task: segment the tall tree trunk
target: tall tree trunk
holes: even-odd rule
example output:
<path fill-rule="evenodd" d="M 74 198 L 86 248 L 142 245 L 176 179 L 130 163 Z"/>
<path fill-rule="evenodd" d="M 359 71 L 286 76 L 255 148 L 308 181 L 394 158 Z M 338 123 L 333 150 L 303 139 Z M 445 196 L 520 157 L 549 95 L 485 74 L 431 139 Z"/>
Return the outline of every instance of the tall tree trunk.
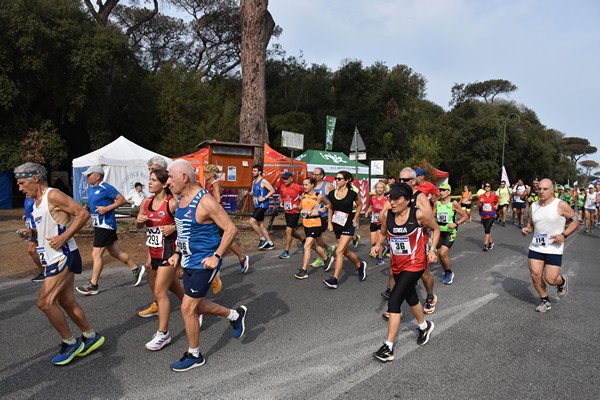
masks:
<path fill-rule="evenodd" d="M 240 143 L 261 144 L 270 142 L 266 126 L 266 99 L 265 76 L 266 50 L 275 25 L 272 17 L 268 10 L 268 0 L 241 0 L 242 26 L 241 56 L 242 74 L 242 101 L 240 115 Z M 262 164 L 263 160 L 263 152 L 259 150 L 255 156 L 255 162 Z"/>

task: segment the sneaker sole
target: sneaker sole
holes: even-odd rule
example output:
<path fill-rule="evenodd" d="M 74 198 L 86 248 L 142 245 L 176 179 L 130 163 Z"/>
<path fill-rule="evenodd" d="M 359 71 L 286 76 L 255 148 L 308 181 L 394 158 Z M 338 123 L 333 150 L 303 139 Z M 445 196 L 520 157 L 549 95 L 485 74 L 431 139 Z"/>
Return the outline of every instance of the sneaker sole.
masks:
<path fill-rule="evenodd" d="M 244 275 L 249 270 L 250 264 L 249 258 L 246 254 L 246 256 L 244 256 L 245 265 L 246 266 L 241 268 L 241 271 Z"/>
<path fill-rule="evenodd" d="M 361 278 L 360 269 L 359 270 L 359 281 L 362 282 L 366 280 L 367 276 L 367 263 L 363 261 L 362 263 L 361 261 L 361 265 L 363 268 L 363 273 Z"/>
<path fill-rule="evenodd" d="M 430 338 L 431 334 L 434 329 L 435 325 L 434 323 L 430 321 L 431 325 L 431 327 L 429 329 L 428 333 L 424 342 L 420 344 L 421 346 L 427 344 Z"/>
<path fill-rule="evenodd" d="M 564 298 L 568 293 L 568 279 L 567 275 L 562 275 L 562 278 L 563 276 L 565 282 L 563 286 L 564 288 L 564 292 L 563 290 L 562 294 L 558 294 L 557 297 L 560 299 Z"/>
<path fill-rule="evenodd" d="M 77 287 L 76 286 L 76 291 L 81 294 L 86 296 L 93 295 L 97 295 L 99 291 L 98 290 L 90 291 L 85 291 L 81 290 Z"/>
<path fill-rule="evenodd" d="M 291 256 L 290 255 L 286 256 L 281 256 L 280 254 L 279 258 L 282 259 L 289 259 Z"/>
<path fill-rule="evenodd" d="M 540 308 L 536 307 L 536 312 L 539 312 L 544 313 L 549 310 L 551 310 L 551 307 Z"/>
<path fill-rule="evenodd" d="M 247 307 L 241 304 L 240 309 L 241 307 L 244 311 L 241 322 L 242 328 L 241 334 L 237 337 L 234 336 L 234 338 L 240 339 L 244 334 L 245 332 L 245 321 L 247 314 Z"/>
<path fill-rule="evenodd" d="M 168 339 L 164 341 L 160 347 L 153 347 L 155 348 L 148 347 L 148 344 L 145 345 L 145 348 L 151 351 L 158 351 L 165 347 L 166 346 L 171 343 L 172 338 L 170 336 Z"/>
<path fill-rule="evenodd" d="M 144 314 L 138 313 L 138 316 L 142 318 L 147 318 L 155 316 L 158 316 L 158 312 L 154 312 L 152 313 Z"/>
<path fill-rule="evenodd" d="M 308 275 L 301 276 L 295 275 L 295 279 L 296 278 L 300 280 L 303 280 L 308 278 Z"/>
<path fill-rule="evenodd" d="M 334 285 L 330 284 L 325 281 L 322 282 L 329 288 L 333 289 L 337 289 L 338 287 L 338 285 Z"/>
<path fill-rule="evenodd" d="M 185 372 L 190 370 L 201 366 L 205 364 L 206 363 L 206 359 L 203 359 L 201 362 L 192 364 L 192 365 L 186 368 L 182 368 L 178 369 L 171 367 L 171 369 L 175 372 Z"/>
<path fill-rule="evenodd" d="M 133 286 L 136 287 L 140 284 L 142 279 L 145 272 L 145 268 L 144 266 L 140 266 L 140 272 L 137 279 L 134 283 Z"/>
<path fill-rule="evenodd" d="M 81 343 L 79 348 L 74 352 L 72 354 L 70 357 L 62 361 L 58 362 L 53 362 L 54 365 L 61 366 L 65 365 L 71 362 L 75 356 L 76 356 L 82 351 L 85 346 L 84 343 Z"/>
<path fill-rule="evenodd" d="M 383 363 L 387 362 L 392 361 L 394 360 L 394 356 L 392 356 L 385 358 L 380 357 L 375 354 L 372 356 L 377 360 Z"/>
<path fill-rule="evenodd" d="M 324 272 L 326 272 L 330 270 L 333 263 L 335 259 L 335 257 L 334 256 L 330 256 L 330 257 L 327 264 L 326 269 L 325 267 Z"/>
<path fill-rule="evenodd" d="M 82 356 L 86 356 L 92 352 L 97 349 L 105 343 L 105 338 L 103 335 L 100 339 L 92 345 L 89 349 L 84 352 L 83 351 L 77 354 L 77 356 L 84 357 Z"/>

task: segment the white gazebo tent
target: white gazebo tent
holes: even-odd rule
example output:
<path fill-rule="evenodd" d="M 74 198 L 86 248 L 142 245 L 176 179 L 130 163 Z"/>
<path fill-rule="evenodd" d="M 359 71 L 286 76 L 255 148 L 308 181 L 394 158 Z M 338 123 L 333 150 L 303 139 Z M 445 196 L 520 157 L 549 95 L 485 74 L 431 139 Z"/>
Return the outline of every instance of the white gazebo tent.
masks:
<path fill-rule="evenodd" d="M 86 178 L 83 173 L 90 165 L 101 165 L 105 172 L 104 181 L 114 186 L 121 194 L 125 195 L 134 188 L 135 182 L 142 182 L 146 187 L 149 177 L 147 166 L 147 161 L 151 158 L 157 155 L 163 157 L 170 164 L 172 160 L 159 154 L 141 147 L 123 136 L 121 136 L 114 141 L 99 149 L 75 159 L 72 161 L 73 173 L 73 193 L 76 201 L 83 203 L 87 201 L 87 190 L 88 186 Z"/>

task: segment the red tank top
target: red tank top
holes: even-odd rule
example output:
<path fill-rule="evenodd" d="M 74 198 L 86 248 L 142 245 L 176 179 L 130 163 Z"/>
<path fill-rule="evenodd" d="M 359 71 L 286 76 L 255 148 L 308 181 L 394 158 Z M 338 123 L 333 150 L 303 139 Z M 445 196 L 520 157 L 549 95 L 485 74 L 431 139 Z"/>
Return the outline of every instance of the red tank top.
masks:
<path fill-rule="evenodd" d="M 165 259 L 172 255 L 175 248 L 176 233 L 166 236 L 163 235 L 159 227 L 174 224 L 174 218 L 169 209 L 169 202 L 172 196 L 168 194 L 159 208 L 154 211 L 153 206 L 154 196 L 148 198 L 145 204 L 145 211 L 147 218 L 146 222 L 147 230 L 147 238 L 146 245 L 148 246 L 151 258 Z"/>
<path fill-rule="evenodd" d="M 426 251 L 428 240 L 427 229 L 419 225 L 416 216 L 417 209 L 411 207 L 407 220 L 402 226 L 395 223 L 395 215 L 390 211 L 386 220 L 388 237 L 388 242 L 390 247 L 391 261 L 391 267 L 393 274 L 398 274 L 403 271 L 414 272 L 425 270 L 428 264 Z"/>
<path fill-rule="evenodd" d="M 381 219 L 380 221 L 379 215 L 388 199 L 385 195 L 380 199 L 375 195 L 370 198 L 371 205 L 372 211 L 371 219 L 371 223 L 378 225 L 382 224 L 381 223 Z"/>

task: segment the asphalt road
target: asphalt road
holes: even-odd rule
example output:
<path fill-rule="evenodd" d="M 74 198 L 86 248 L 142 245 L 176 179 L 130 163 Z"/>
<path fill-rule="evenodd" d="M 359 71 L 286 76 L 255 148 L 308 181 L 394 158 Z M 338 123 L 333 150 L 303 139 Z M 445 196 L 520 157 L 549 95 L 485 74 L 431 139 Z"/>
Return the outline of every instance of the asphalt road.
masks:
<path fill-rule="evenodd" d="M 214 301 L 229 307 L 248 306 L 247 331 L 241 340 L 234 339 L 228 321 L 214 317 L 205 317 L 200 348 L 208 363 L 186 373 L 173 373 L 168 366 L 188 349 L 177 299 L 173 301 L 171 328 L 173 343 L 157 353 L 143 348 L 158 327 L 156 318 L 139 318 L 135 313 L 148 304 L 151 298 L 148 287 L 130 287 L 130 272 L 125 268 L 111 268 L 102 275 L 100 295 L 90 297 L 76 296 L 95 329 L 107 336 L 104 347 L 61 368 L 49 363 L 58 350 L 59 336 L 36 306 L 37 285 L 25 280 L 0 281 L 0 397 L 4 399 L 51 398 L 74 399 L 166 399 L 170 398 L 297 399 L 600 399 L 600 300 L 599 256 L 600 234 L 579 232 L 568 239 L 563 269 L 570 277 L 569 295 L 558 302 L 554 288 L 549 291 L 553 309 L 544 314 L 533 311 L 539 300 L 532 287 L 525 261 L 530 238 L 522 238 L 515 226 L 493 227 L 496 248 L 486 254 L 480 250 L 484 231 L 476 221 L 462 226 L 451 253 L 456 282 L 446 287 L 438 281 L 442 276 L 440 264 L 432 265 L 439 300 L 436 312 L 427 318 L 437 325 L 427 346 L 416 346 L 416 324 L 406 305 L 395 349 L 395 361 L 383 365 L 371 357 L 385 339 L 386 323 L 380 316 L 386 305 L 380 294 L 387 284 L 387 270 L 366 255 L 370 247 L 364 237 L 356 253 L 369 261 L 367 281 L 359 282 L 355 270 L 347 260 L 339 289 L 330 291 L 320 281 L 330 274 L 314 269 L 303 282 L 292 277 L 302 260 L 299 254 L 286 261 L 278 259 L 279 250 L 253 254 L 251 272 L 242 276 L 233 257 L 227 256 L 222 274 L 224 290 Z M 80 284 L 90 277 L 89 270 L 75 280 Z"/>

